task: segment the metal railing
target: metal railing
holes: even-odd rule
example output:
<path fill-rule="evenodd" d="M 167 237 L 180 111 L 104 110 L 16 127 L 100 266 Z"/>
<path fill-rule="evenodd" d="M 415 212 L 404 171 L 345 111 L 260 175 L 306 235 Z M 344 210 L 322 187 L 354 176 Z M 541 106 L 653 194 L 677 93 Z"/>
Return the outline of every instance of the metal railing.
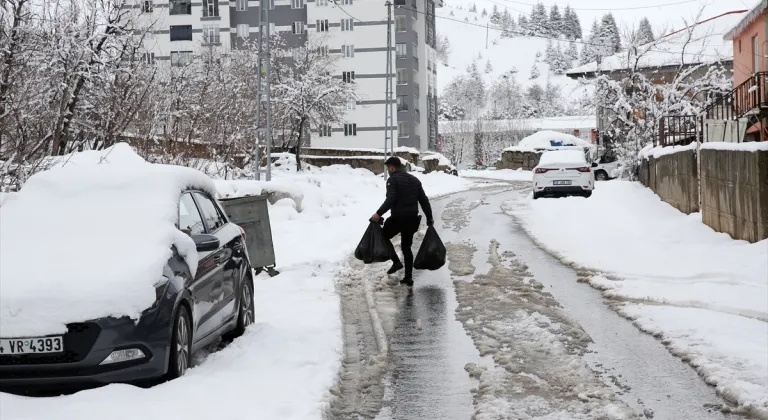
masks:
<path fill-rule="evenodd" d="M 744 116 L 754 110 L 768 107 L 768 72 L 759 72 L 754 74 L 730 92 L 724 95 L 707 108 L 704 112 L 706 119 L 729 120 L 735 120 Z"/>
<path fill-rule="evenodd" d="M 659 121 L 659 132 L 658 145 L 662 146 L 677 145 L 687 145 L 697 140 L 697 132 L 701 129 L 701 125 L 697 123 L 697 117 L 693 115 L 665 115 Z"/>

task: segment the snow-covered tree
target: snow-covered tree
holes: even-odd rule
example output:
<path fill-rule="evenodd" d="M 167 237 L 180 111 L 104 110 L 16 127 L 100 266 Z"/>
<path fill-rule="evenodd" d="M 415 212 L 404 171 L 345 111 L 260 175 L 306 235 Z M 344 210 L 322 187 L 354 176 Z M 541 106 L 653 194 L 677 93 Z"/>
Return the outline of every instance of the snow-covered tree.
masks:
<path fill-rule="evenodd" d="M 529 31 L 532 35 L 545 36 L 550 35 L 549 30 L 549 20 L 547 12 L 543 3 L 539 2 L 533 7 L 530 18 L 528 22 L 528 27 Z"/>
<path fill-rule="evenodd" d="M 528 19 L 525 15 L 520 15 L 518 18 L 518 27 L 521 32 L 526 35 L 532 35 L 529 24 Z"/>
<path fill-rule="evenodd" d="M 647 17 L 644 17 L 640 22 L 637 31 L 636 37 L 638 42 L 642 44 L 643 43 L 654 41 L 655 37 L 650 23 Z"/>
<path fill-rule="evenodd" d="M 505 9 L 502 15 L 502 37 L 513 37 L 517 31 L 515 21 L 507 9 Z"/>
<path fill-rule="evenodd" d="M 560 43 L 558 41 L 556 48 L 553 49 L 552 57 L 550 63 L 550 68 L 553 73 L 557 75 L 562 75 L 570 66 L 568 60 L 565 56 Z"/>
<path fill-rule="evenodd" d="M 596 19 L 593 23 L 590 33 L 582 50 L 580 60 L 580 64 L 585 64 L 597 61 L 600 57 L 604 56 L 604 48 L 600 35 L 600 27 Z"/>
<path fill-rule="evenodd" d="M 469 10 L 471 12 L 476 13 L 477 11 L 477 7 L 476 3 L 473 3 Z"/>
<path fill-rule="evenodd" d="M 557 4 L 552 5 L 550 10 L 549 17 L 548 26 L 550 34 L 558 36 L 563 33 L 563 18 L 557 5 Z"/>
<path fill-rule="evenodd" d="M 498 6 L 494 4 L 490 17 L 490 22 L 495 25 L 499 26 L 502 22 L 502 16 L 500 12 L 499 11 Z"/>
<path fill-rule="evenodd" d="M 551 65 L 555 57 L 556 50 L 551 39 L 548 39 L 547 42 L 545 50 L 544 58 L 544 62 Z"/>
<path fill-rule="evenodd" d="M 565 52 L 565 56 L 568 62 L 569 67 L 569 69 L 573 62 L 578 60 L 579 58 L 579 53 L 578 48 L 575 42 L 574 41 L 570 41 L 567 49 Z"/>
<path fill-rule="evenodd" d="M 488 15 L 488 13 L 486 9 L 484 7 L 481 14 L 482 17 L 487 17 Z"/>
<path fill-rule="evenodd" d="M 540 62 L 541 60 L 542 54 L 540 50 L 537 50 L 535 54 L 535 62 Z"/>
<path fill-rule="evenodd" d="M 619 30 L 613 15 L 609 12 L 602 17 L 599 35 L 601 40 L 609 45 L 613 53 L 617 52 L 621 50 L 621 38 Z"/>
<path fill-rule="evenodd" d="M 529 78 L 530 80 L 537 79 L 540 75 L 540 71 L 536 63 L 534 63 L 531 69 Z"/>
<path fill-rule="evenodd" d="M 438 33 L 436 36 L 436 54 L 438 59 L 444 63 L 447 63 L 451 50 L 450 42 L 447 36 L 440 37 Z"/>

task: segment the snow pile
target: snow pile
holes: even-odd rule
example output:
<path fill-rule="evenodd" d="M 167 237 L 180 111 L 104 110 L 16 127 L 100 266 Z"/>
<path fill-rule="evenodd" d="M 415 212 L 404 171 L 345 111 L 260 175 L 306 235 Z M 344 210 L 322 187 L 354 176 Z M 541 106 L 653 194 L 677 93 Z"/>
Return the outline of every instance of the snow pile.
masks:
<path fill-rule="evenodd" d="M 154 285 L 161 280 L 163 269 L 175 246 L 194 272 L 197 266 L 197 255 L 193 241 L 176 228 L 179 196 L 185 188 L 195 188 L 215 194 L 215 187 L 210 179 L 196 170 L 181 167 L 146 164 L 89 165 L 84 163 L 41 172 L 31 177 L 14 197 L 3 205 L 0 220 L 0 337 L 30 336 L 66 332 L 65 324 L 106 316 L 128 316 L 135 319 L 156 300 Z M 138 161 L 130 158 L 131 149 L 115 148 L 110 156 L 117 161 Z M 83 161 L 97 155 L 88 152 Z"/>
<path fill-rule="evenodd" d="M 699 214 L 685 215 L 663 202 L 653 193 L 639 184 L 619 181 L 601 184 L 589 200 L 573 198 L 505 203 L 505 210 L 517 218 L 535 240 L 568 262 L 608 274 L 591 277 L 590 283 L 618 301 L 626 300 L 619 312 L 629 317 L 643 330 L 663 336 L 671 351 L 689 361 L 708 382 L 717 386 L 720 393 L 741 406 L 754 412 L 768 409 L 768 257 L 768 239 L 754 244 L 732 240 L 728 235 L 715 232 L 701 222 Z"/>
<path fill-rule="evenodd" d="M 475 178 L 495 180 L 506 181 L 531 181 L 533 173 L 532 171 L 526 171 L 521 168 L 516 170 L 505 169 L 489 170 L 466 170 L 460 171 L 459 176 L 466 178 Z"/>
<path fill-rule="evenodd" d="M 697 143 L 693 142 L 688 145 L 680 146 L 658 146 L 654 147 L 652 144 L 648 144 L 640 150 L 639 155 L 640 158 L 648 159 L 652 157 L 655 159 L 657 159 L 663 156 L 686 151 L 695 151 L 697 148 Z"/>
<path fill-rule="evenodd" d="M 72 153 L 67 155 L 59 156 L 51 156 L 41 159 L 39 167 L 49 169 L 77 166 L 90 166 L 100 164 L 125 165 L 134 165 L 147 163 L 146 161 L 133 150 L 127 143 L 121 142 L 103 150 L 92 150 Z"/>
<path fill-rule="evenodd" d="M 768 141 L 764 141 L 762 142 L 750 142 L 742 143 L 720 142 L 712 142 L 702 143 L 701 149 L 717 150 L 740 151 L 756 152 L 757 151 L 768 151 Z"/>
<path fill-rule="evenodd" d="M 439 153 L 429 152 L 430 153 L 420 157 L 421 161 L 425 161 L 438 160 L 438 166 L 451 166 L 452 164 L 448 158 L 443 155 Z"/>
<path fill-rule="evenodd" d="M 583 151 L 575 150 L 556 150 L 554 151 L 548 151 L 543 153 L 537 166 L 564 164 L 570 164 L 586 166 L 587 164 L 585 156 Z"/>
<path fill-rule="evenodd" d="M 544 130 L 535 133 L 521 140 L 518 145 L 504 149 L 504 151 L 531 151 L 539 149 L 549 149 L 572 146 L 573 147 L 587 147 L 591 144 L 573 135 L 554 131 Z"/>

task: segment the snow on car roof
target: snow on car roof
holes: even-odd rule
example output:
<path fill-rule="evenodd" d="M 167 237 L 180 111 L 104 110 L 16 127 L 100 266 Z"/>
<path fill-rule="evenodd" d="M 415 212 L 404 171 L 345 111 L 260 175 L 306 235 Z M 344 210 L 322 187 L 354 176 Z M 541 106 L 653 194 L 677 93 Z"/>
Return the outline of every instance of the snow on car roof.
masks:
<path fill-rule="evenodd" d="M 66 332 L 65 324 L 108 316 L 128 316 L 135 319 L 156 300 L 154 285 L 162 279 L 163 269 L 175 246 L 194 272 L 197 266 L 197 255 L 193 240 L 176 228 L 179 195 L 184 189 L 193 188 L 216 194 L 213 181 L 199 171 L 184 167 L 143 163 L 67 165 L 35 174 L 22 186 L 21 190 L 3 204 L 0 215 L 0 337 L 25 337 Z"/>
<path fill-rule="evenodd" d="M 543 153 L 537 166 L 557 164 L 576 164 L 586 166 L 587 164 L 584 152 L 579 150 L 557 150 L 553 151 L 548 151 Z"/>
<path fill-rule="evenodd" d="M 538 149 L 549 149 L 558 147 L 573 146 L 590 146 L 589 142 L 569 134 L 547 130 L 542 130 L 524 138 L 515 146 L 505 149 L 505 151 L 528 151 Z"/>

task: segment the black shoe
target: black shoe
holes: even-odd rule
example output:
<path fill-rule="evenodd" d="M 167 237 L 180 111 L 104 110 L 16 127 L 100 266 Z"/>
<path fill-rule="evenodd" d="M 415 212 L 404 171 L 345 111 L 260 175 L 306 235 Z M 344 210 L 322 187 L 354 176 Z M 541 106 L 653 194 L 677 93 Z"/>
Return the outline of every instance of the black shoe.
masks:
<path fill-rule="evenodd" d="M 412 276 L 408 275 L 406 275 L 400 282 L 400 284 L 409 285 L 407 286 L 412 286 L 414 283 Z"/>
<path fill-rule="evenodd" d="M 399 261 L 395 262 L 394 262 L 392 266 L 387 272 L 388 275 L 394 274 L 395 273 L 403 268 L 403 264 Z"/>

